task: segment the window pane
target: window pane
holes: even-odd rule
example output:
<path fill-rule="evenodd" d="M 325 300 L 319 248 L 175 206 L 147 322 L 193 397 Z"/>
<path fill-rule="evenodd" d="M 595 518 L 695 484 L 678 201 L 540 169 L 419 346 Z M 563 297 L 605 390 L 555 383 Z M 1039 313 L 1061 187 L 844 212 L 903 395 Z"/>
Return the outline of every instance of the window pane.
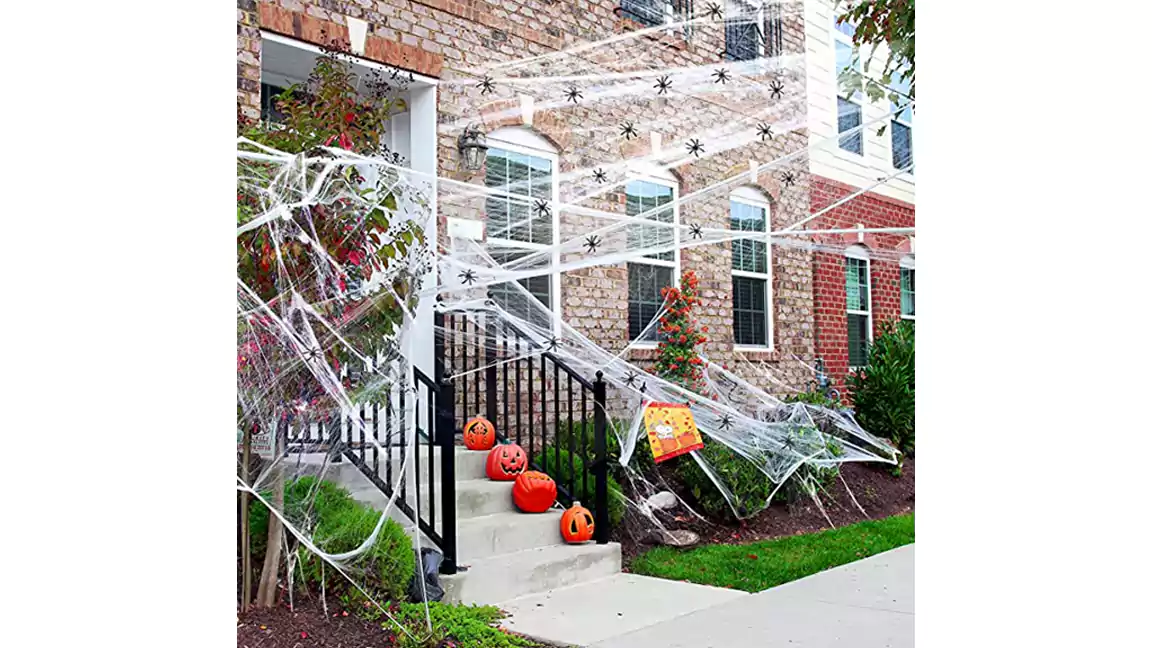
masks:
<path fill-rule="evenodd" d="M 649 26 L 654 26 L 664 24 L 666 15 L 666 0 L 620 0 L 621 13 L 628 18 Z"/>
<path fill-rule="evenodd" d="M 838 132 L 843 133 L 861 125 L 861 109 L 859 105 L 845 99 L 838 97 Z M 862 154 L 862 130 L 856 130 L 852 134 L 841 136 L 839 140 L 839 148 L 858 154 Z"/>
<path fill-rule="evenodd" d="M 767 244 L 765 240 L 743 239 L 732 240 L 733 260 L 733 268 L 737 270 L 760 273 L 767 273 Z M 730 226 L 733 231 L 744 231 L 767 232 L 766 209 L 738 202 L 730 201 Z"/>
<path fill-rule="evenodd" d="M 837 31 L 849 37 L 853 37 L 856 27 L 855 25 L 849 21 L 840 22 L 836 21 L 835 27 Z"/>
<path fill-rule="evenodd" d="M 847 310 L 854 311 L 869 311 L 867 266 L 867 262 L 862 259 L 848 257 L 845 259 L 846 303 Z"/>
<path fill-rule="evenodd" d="M 915 289 L 914 284 L 915 270 L 908 268 L 901 268 L 901 314 L 905 316 L 915 316 Z"/>
<path fill-rule="evenodd" d="M 861 367 L 867 365 L 867 347 L 868 333 L 867 329 L 868 319 L 866 315 L 847 314 L 848 334 L 849 367 Z"/>
<path fill-rule="evenodd" d="M 911 128 L 904 124 L 893 121 L 891 125 L 892 129 L 892 159 L 894 168 L 905 169 L 912 165 L 912 151 Z"/>
<path fill-rule="evenodd" d="M 767 346 L 767 280 L 735 276 L 733 280 L 733 316 L 734 338 L 736 344 Z"/>
<path fill-rule="evenodd" d="M 765 9 L 765 24 L 764 28 L 765 36 L 765 48 L 764 55 L 767 57 L 775 57 L 783 54 L 783 33 L 781 3 L 770 3 Z"/>
<path fill-rule="evenodd" d="M 631 181 L 626 187 L 626 213 L 632 217 L 647 212 L 646 219 L 667 223 L 673 223 L 674 215 L 672 207 L 650 212 L 654 208 L 671 203 L 673 199 L 673 191 L 672 187 L 644 181 Z M 671 247 L 674 240 L 673 228 L 638 224 L 629 226 L 627 231 L 628 247 L 632 250 L 655 247 Z M 649 258 L 674 261 L 674 252 L 670 250 L 665 252 L 645 255 Z"/>
<path fill-rule="evenodd" d="M 520 199 L 502 196 L 489 196 L 486 200 L 486 209 L 489 237 L 541 244 L 552 244 L 552 205 L 547 213 L 536 209 L 535 199 L 552 201 L 552 165 L 551 160 L 491 147 L 487 155 L 485 185 L 518 196 L 524 196 Z"/>
<path fill-rule="evenodd" d="M 261 120 L 277 123 L 284 123 L 285 115 L 278 110 L 275 105 L 275 98 L 280 94 L 284 92 L 285 88 L 265 83 L 260 83 L 261 110 Z"/>
<path fill-rule="evenodd" d="M 729 3 L 727 8 L 728 16 L 725 20 L 725 51 L 729 60 L 752 60 L 759 57 L 759 45 L 763 37 L 760 26 L 757 21 L 758 11 L 748 3 L 736 1 Z"/>
<path fill-rule="evenodd" d="M 489 296 L 508 312 L 538 327 L 548 330 L 552 328 L 550 315 L 543 312 L 519 291 L 507 283 L 491 285 L 488 290 Z M 517 280 L 519 284 L 525 288 L 548 309 L 552 309 L 551 290 L 551 277 L 546 275 Z M 528 254 L 528 252 L 519 250 L 511 251 L 506 249 L 490 251 L 493 258 L 498 264 L 505 264 Z M 528 266 L 534 268 L 545 267 L 548 261 L 546 257 Z"/>
<path fill-rule="evenodd" d="M 672 284 L 672 268 L 635 263 L 628 263 L 629 294 L 628 311 L 629 338 L 634 341 L 656 316 L 663 304 L 661 289 Z M 653 326 L 643 339 L 654 341 L 658 338 L 658 327 Z"/>

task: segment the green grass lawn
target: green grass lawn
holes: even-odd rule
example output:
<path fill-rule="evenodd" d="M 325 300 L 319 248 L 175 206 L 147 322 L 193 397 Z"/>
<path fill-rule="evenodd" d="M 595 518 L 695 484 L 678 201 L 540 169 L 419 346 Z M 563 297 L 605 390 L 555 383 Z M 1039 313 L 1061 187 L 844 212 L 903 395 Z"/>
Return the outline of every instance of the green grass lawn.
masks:
<path fill-rule="evenodd" d="M 747 591 L 756 592 L 914 542 L 914 513 L 871 521 L 866 521 L 837 529 L 740 545 L 710 545 L 687 550 L 659 546 L 633 560 L 631 571 L 638 574 Z"/>

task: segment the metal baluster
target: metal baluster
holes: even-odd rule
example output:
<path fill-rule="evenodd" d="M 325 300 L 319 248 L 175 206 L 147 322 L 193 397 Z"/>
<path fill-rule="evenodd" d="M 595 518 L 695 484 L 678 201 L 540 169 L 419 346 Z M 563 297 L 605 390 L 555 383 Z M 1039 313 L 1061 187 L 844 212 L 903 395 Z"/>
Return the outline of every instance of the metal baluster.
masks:
<path fill-rule="evenodd" d="M 583 468 L 582 473 L 582 487 L 581 491 L 586 498 L 589 492 L 588 487 L 589 460 L 587 450 L 587 389 L 582 386 L 581 391 L 581 415 L 580 438 L 580 450 Z"/>
<path fill-rule="evenodd" d="M 606 431 L 607 426 L 606 413 L 606 384 L 603 379 L 603 373 L 598 370 L 594 387 L 594 427 L 595 461 L 594 465 L 595 479 L 594 518 L 596 522 L 594 533 L 596 542 L 602 544 L 608 542 L 610 527 L 608 511 Z"/>
<path fill-rule="evenodd" d="M 401 501 L 407 502 L 407 474 L 401 470 L 406 461 L 407 446 L 406 441 L 406 410 L 405 391 L 402 386 L 399 395 L 399 428 L 401 432 L 400 437 L 400 461 L 399 466 L 401 467 L 400 482 L 400 493 L 399 497 Z"/>
<path fill-rule="evenodd" d="M 391 402 L 391 396 L 390 391 L 385 395 L 385 462 L 386 482 L 391 490 L 394 486 L 393 478 L 392 427 L 392 423 L 394 419 L 394 414 Z"/>
<path fill-rule="evenodd" d="M 574 421 L 573 408 L 572 374 L 568 372 L 567 376 L 568 406 L 567 417 L 569 437 L 569 493 L 574 499 L 577 495 L 575 487 L 577 477 L 575 472 L 574 463 L 576 453 L 575 442 L 575 432 L 573 428 Z"/>
<path fill-rule="evenodd" d="M 516 444 L 522 444 L 522 433 L 521 410 L 523 406 L 521 391 L 521 370 L 522 340 L 517 336 L 516 341 L 515 380 L 516 400 L 516 407 L 515 411 L 516 419 Z"/>
<path fill-rule="evenodd" d="M 425 392 L 427 401 L 425 429 L 428 445 L 428 473 L 429 507 L 428 522 L 430 527 L 435 531 L 436 493 L 435 465 L 434 452 L 435 445 L 434 436 L 434 429 L 435 415 L 433 393 L 431 389 L 425 386 Z"/>
<path fill-rule="evenodd" d="M 372 410 L 373 414 L 372 421 L 372 440 L 373 438 L 372 451 L 373 458 L 372 469 L 374 475 L 379 475 L 379 404 L 377 400 L 372 403 Z"/>
<path fill-rule="evenodd" d="M 508 329 L 506 324 L 502 324 L 503 329 L 501 339 L 503 353 L 500 358 L 502 365 L 502 371 L 503 379 L 499 390 L 503 400 L 503 418 L 501 422 L 501 426 L 498 428 L 506 439 L 511 439 L 508 429 L 510 427 L 509 404 L 509 392 L 508 370 L 509 366 L 508 357 L 509 350 L 508 348 L 510 331 Z"/>
<path fill-rule="evenodd" d="M 562 465 L 559 453 L 561 448 L 559 441 L 559 433 L 561 424 L 560 373 L 559 365 L 553 359 L 553 402 L 555 413 L 552 429 L 553 435 L 554 453 L 554 465 L 556 470 L 559 471 Z"/>
<path fill-rule="evenodd" d="M 541 470 L 545 468 L 548 444 L 547 439 L 547 370 L 545 362 L 545 358 L 543 354 L 540 355 L 540 369 L 541 387 L 540 391 L 541 403 L 540 433 L 541 439 Z"/>
<path fill-rule="evenodd" d="M 528 403 L 527 404 L 529 414 L 528 427 L 529 450 L 528 448 L 529 461 L 533 460 L 535 456 L 535 426 L 534 422 L 535 408 L 535 399 L 534 370 L 535 362 L 530 355 L 527 360 Z"/>

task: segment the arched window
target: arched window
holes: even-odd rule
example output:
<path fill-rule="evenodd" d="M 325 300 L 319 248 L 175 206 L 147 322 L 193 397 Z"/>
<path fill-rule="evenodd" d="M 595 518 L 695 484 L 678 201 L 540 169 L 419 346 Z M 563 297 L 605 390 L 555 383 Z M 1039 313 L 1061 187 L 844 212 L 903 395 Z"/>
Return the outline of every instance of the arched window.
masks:
<path fill-rule="evenodd" d="M 632 168 L 635 178 L 625 185 L 626 211 L 628 216 L 644 215 L 644 219 L 669 225 L 650 225 L 640 222 L 629 225 L 627 232 L 628 250 L 655 248 L 653 253 L 627 263 L 628 275 L 628 316 L 629 340 L 641 339 L 644 344 L 656 344 L 658 330 L 656 326 L 650 326 L 664 303 L 660 289 L 678 284 L 680 272 L 679 232 L 676 227 L 679 223 L 679 209 L 677 204 L 679 182 L 671 172 L 653 165 L 635 163 Z"/>
<path fill-rule="evenodd" d="M 850 368 L 858 368 L 867 365 L 867 351 L 872 338 L 872 324 L 870 284 L 870 262 L 868 249 L 861 245 L 853 245 L 845 250 L 845 276 L 848 352 Z"/>
<path fill-rule="evenodd" d="M 771 227 L 771 205 L 763 193 L 751 187 L 739 187 L 730 194 L 730 226 L 733 231 L 763 233 L 754 237 L 732 240 L 732 301 L 734 342 L 737 347 L 749 347 L 757 349 L 773 349 L 772 255 L 769 234 Z"/>
<path fill-rule="evenodd" d="M 559 215 L 556 209 L 558 157 L 558 150 L 539 134 L 526 127 L 507 127 L 495 130 L 487 136 L 489 148 L 486 156 L 485 185 L 501 193 L 486 198 L 487 236 L 488 251 L 497 263 L 505 264 L 552 245 L 559 227 Z M 520 284 L 553 313 L 547 317 L 514 297 L 518 293 L 505 284 L 493 285 L 488 292 L 502 307 L 542 328 L 556 332 L 559 328 L 559 275 L 551 274 L 518 280 Z M 541 259 L 539 267 L 558 264 L 558 256 L 554 251 L 551 258 Z"/>
<path fill-rule="evenodd" d="M 900 260 L 900 281 L 901 315 L 902 319 L 915 320 L 915 259 L 913 255 L 907 255 Z"/>

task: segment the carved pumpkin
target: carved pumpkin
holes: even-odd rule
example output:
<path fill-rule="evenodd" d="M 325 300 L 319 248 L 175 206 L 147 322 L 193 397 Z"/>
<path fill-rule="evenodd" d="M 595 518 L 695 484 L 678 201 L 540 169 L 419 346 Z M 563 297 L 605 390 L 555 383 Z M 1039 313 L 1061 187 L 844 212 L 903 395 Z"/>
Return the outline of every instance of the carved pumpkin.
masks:
<path fill-rule="evenodd" d="M 590 511 L 579 503 L 575 502 L 572 507 L 566 510 L 562 515 L 560 523 L 561 535 L 567 543 L 581 543 L 589 541 L 593 538 L 595 526 L 593 517 Z"/>
<path fill-rule="evenodd" d="M 486 464 L 486 473 L 489 479 L 497 481 L 512 481 L 527 468 L 527 455 L 519 445 L 512 443 L 503 443 L 496 446 L 489 453 Z"/>
<path fill-rule="evenodd" d="M 555 482 L 546 474 L 536 471 L 525 471 L 516 478 L 512 490 L 513 499 L 515 504 L 521 511 L 529 513 L 541 513 L 550 509 L 556 501 L 557 489 Z"/>
<path fill-rule="evenodd" d="M 490 450 L 495 445 L 496 439 L 494 427 L 491 422 L 483 417 L 478 416 L 469 420 L 465 425 L 463 429 L 463 438 L 466 447 L 471 450 Z"/>

